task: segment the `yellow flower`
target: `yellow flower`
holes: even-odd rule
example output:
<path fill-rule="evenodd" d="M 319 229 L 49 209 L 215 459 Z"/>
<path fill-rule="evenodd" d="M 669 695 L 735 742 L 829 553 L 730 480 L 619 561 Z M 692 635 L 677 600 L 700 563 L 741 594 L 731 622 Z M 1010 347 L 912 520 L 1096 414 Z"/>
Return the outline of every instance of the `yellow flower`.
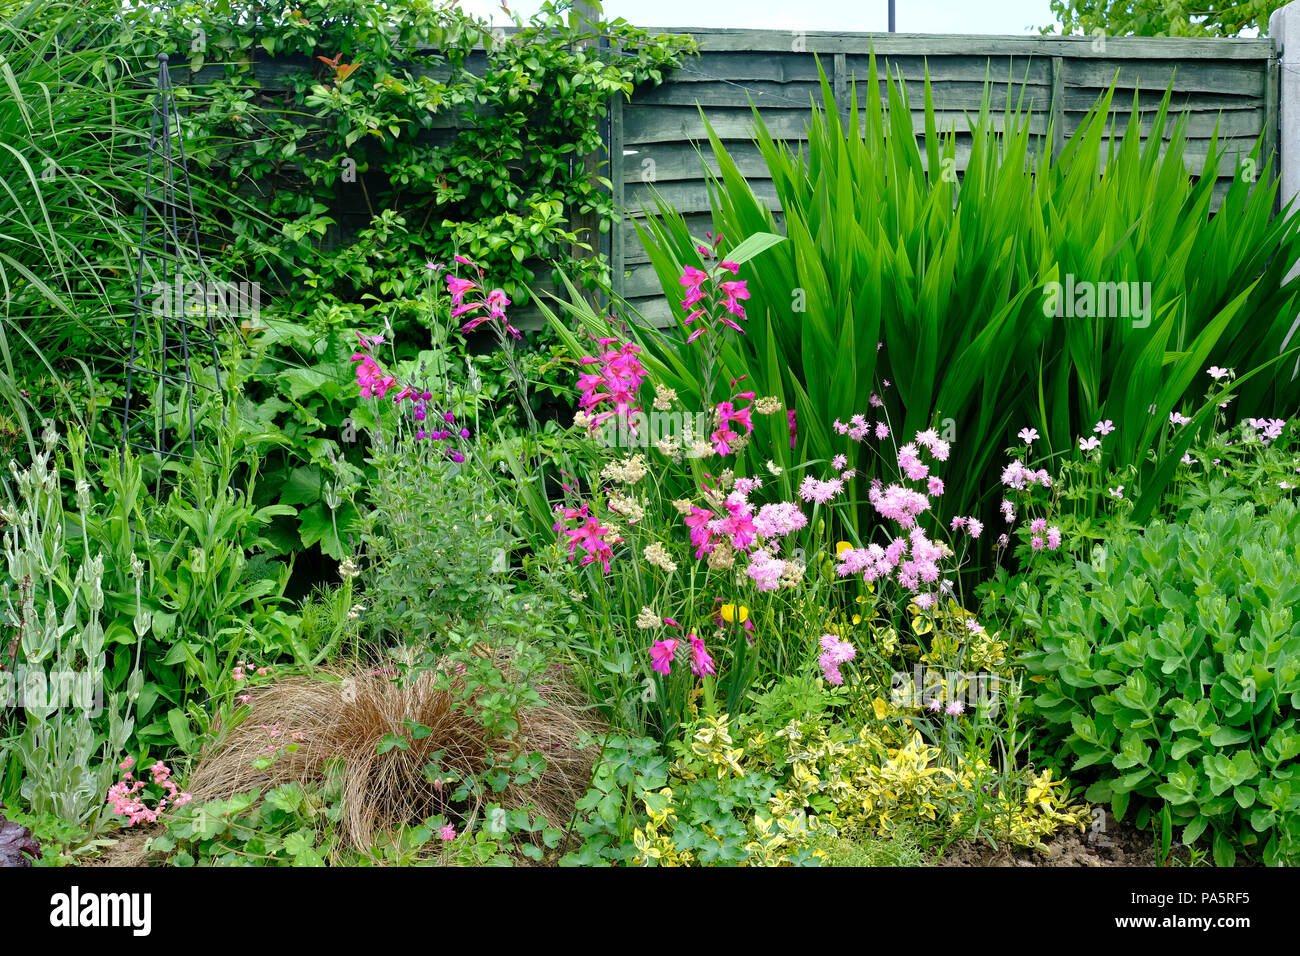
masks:
<path fill-rule="evenodd" d="M 720 614 L 723 620 L 728 623 L 744 623 L 747 619 L 749 611 L 747 607 L 742 605 L 739 606 L 730 603 L 721 605 Z"/>
<path fill-rule="evenodd" d="M 845 551 L 852 549 L 853 546 L 848 542 L 844 541 L 840 541 L 836 543 L 835 550 L 837 558 L 842 556 Z"/>

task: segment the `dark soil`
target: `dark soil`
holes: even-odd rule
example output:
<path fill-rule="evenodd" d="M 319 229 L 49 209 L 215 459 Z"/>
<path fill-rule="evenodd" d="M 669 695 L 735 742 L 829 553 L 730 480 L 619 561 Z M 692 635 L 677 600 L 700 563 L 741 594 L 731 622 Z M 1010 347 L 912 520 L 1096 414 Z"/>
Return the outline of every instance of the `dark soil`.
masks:
<path fill-rule="evenodd" d="M 995 849 L 986 843 L 962 841 L 949 847 L 933 864 L 937 866 L 980 867 L 1061 867 L 1088 866 L 1154 867 L 1159 865 L 1153 832 L 1138 830 L 1129 823 L 1119 823 L 1107 812 L 1104 830 L 1096 835 L 1070 830 L 1059 833 L 1047 843 L 1049 852 L 1003 846 Z M 1185 847 L 1175 847 L 1173 854 L 1177 862 L 1187 863 L 1189 856 Z"/>

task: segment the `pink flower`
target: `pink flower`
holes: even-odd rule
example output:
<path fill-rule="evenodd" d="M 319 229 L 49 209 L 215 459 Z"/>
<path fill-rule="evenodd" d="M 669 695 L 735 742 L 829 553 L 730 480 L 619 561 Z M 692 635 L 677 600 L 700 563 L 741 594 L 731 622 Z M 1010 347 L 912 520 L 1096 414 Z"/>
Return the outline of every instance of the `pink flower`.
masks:
<path fill-rule="evenodd" d="M 791 502 L 764 504 L 753 519 L 754 526 L 759 536 L 766 539 L 784 536 L 806 527 L 807 519 L 797 505 Z"/>
<path fill-rule="evenodd" d="M 821 481 L 811 476 L 806 476 L 800 486 L 798 493 L 803 500 L 823 504 L 828 502 L 843 490 L 843 481 L 838 478 L 827 481 Z"/>
<path fill-rule="evenodd" d="M 687 296 L 682 302 L 683 309 L 689 309 L 704 298 L 701 286 L 708 280 L 708 274 L 694 267 L 688 266 L 679 280 L 680 284 L 687 289 Z"/>
<path fill-rule="evenodd" d="M 930 502 L 927 496 L 901 485 L 893 484 L 881 491 L 875 484 L 868 492 L 868 498 L 875 509 L 885 518 L 896 521 L 903 528 L 910 528 L 915 522 L 916 517 L 929 508 Z"/>
<path fill-rule="evenodd" d="M 462 306 L 465 295 L 470 291 L 478 288 L 477 284 L 469 280 L 456 277 L 448 274 L 446 277 L 447 286 L 452 298 L 452 304 L 457 307 Z"/>
<path fill-rule="evenodd" d="M 725 295 L 724 307 L 728 312 L 743 320 L 746 316 L 744 309 L 737 300 L 750 299 L 750 294 L 746 287 L 747 280 L 721 282 L 719 287 Z M 733 324 L 732 328 L 740 329 Z"/>
<path fill-rule="evenodd" d="M 691 669 L 694 676 L 715 675 L 716 671 L 713 660 L 709 654 L 702 640 L 692 634 L 687 634 L 691 645 Z"/>
<path fill-rule="evenodd" d="M 753 556 L 746 570 L 747 575 L 754 580 L 759 591 L 768 592 L 776 590 L 779 585 L 781 576 L 785 570 L 785 562 L 770 555 L 764 551 L 757 551 Z"/>
<path fill-rule="evenodd" d="M 352 361 L 359 363 L 356 370 L 357 379 L 363 398 L 375 397 L 383 398 L 389 389 L 396 385 L 396 380 L 391 376 L 385 375 L 383 371 L 369 354 L 357 353 L 350 357 Z"/>
<path fill-rule="evenodd" d="M 730 537 L 732 545 L 738 550 L 747 551 L 757 535 L 757 531 L 750 514 L 748 505 L 729 497 L 724 503 L 728 515 L 710 521 L 708 528 L 711 533 L 723 536 Z"/>
<path fill-rule="evenodd" d="M 731 429 L 730 424 L 736 421 L 748 434 L 753 432 L 751 407 L 737 409 L 732 401 L 719 402 L 716 408 L 716 414 L 719 422 L 718 427 L 711 436 L 713 446 L 716 452 L 721 455 L 731 454 L 731 444 L 740 437 L 739 433 Z"/>
<path fill-rule="evenodd" d="M 666 675 L 671 674 L 671 667 L 679 640 L 673 638 L 655 642 L 650 651 L 653 671 Z"/>
<path fill-rule="evenodd" d="M 839 669 L 840 665 L 855 658 L 856 650 L 852 644 L 831 634 L 824 634 L 819 641 L 823 651 L 817 660 L 827 682 L 834 686 L 842 685 L 844 679 Z"/>
<path fill-rule="evenodd" d="M 645 371 L 638 357 L 640 350 L 636 344 L 629 343 L 616 350 L 607 347 L 617 340 L 601 339 L 597 342 L 606 347 L 598 357 L 585 356 L 579 360 L 580 364 L 598 366 L 595 372 L 579 374 L 577 385 L 580 391 L 579 408 L 590 417 L 590 431 L 611 417 L 617 417 L 629 422 L 631 413 L 641 410 L 635 403 L 637 393 L 645 379 Z"/>
<path fill-rule="evenodd" d="M 1105 420 L 1096 424 L 1093 430 L 1094 432 L 1104 436 L 1109 434 L 1115 430 L 1112 420 Z"/>
<path fill-rule="evenodd" d="M 948 715 L 952 716 L 961 715 L 964 711 L 964 706 L 962 702 L 958 700 L 954 700 L 947 705 L 944 712 Z"/>
<path fill-rule="evenodd" d="M 1086 453 L 1096 449 L 1101 446 L 1101 440 L 1094 436 L 1092 437 L 1079 439 L 1079 446 L 1080 450 Z"/>
<path fill-rule="evenodd" d="M 439 831 L 439 835 L 442 841 L 446 842 L 450 842 L 456 839 L 457 835 L 455 828 L 450 822 L 442 826 Z"/>
<path fill-rule="evenodd" d="M 690 530 L 691 543 L 696 546 L 696 559 L 701 558 L 712 551 L 714 547 L 712 543 L 712 532 L 709 526 L 714 517 L 708 510 L 697 507 L 692 507 L 691 512 L 684 517 L 684 522 Z"/>
<path fill-rule="evenodd" d="M 557 506 L 556 512 L 560 517 L 552 528 L 560 532 L 568 539 L 567 547 L 570 562 L 575 558 L 579 548 L 586 552 L 586 556 L 578 563 L 581 567 L 599 560 L 605 573 L 609 574 L 609 561 L 612 556 L 612 543 L 618 543 L 622 539 L 616 538 L 607 541 L 605 536 L 611 533 L 612 529 L 601 526 L 597 517 L 590 515 L 586 502 L 579 509 L 564 509 Z M 565 528 L 565 521 L 576 520 L 583 522 L 576 529 Z"/>

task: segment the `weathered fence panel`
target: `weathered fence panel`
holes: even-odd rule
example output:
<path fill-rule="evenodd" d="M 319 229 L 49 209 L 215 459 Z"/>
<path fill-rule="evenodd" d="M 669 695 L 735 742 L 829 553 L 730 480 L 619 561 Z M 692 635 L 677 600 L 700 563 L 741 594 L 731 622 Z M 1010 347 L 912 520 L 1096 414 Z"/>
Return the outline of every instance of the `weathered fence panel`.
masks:
<path fill-rule="evenodd" d="M 987 80 L 995 113 L 1018 101 L 1029 115 L 1030 132 L 1044 137 L 1055 117 L 1053 142 L 1041 146 L 1057 152 L 1104 91 L 1114 82 L 1113 118 L 1123 126 L 1135 107 L 1144 120 L 1144 134 L 1165 90 L 1173 85 L 1172 110 L 1186 115 L 1188 171 L 1200 175 L 1215 128 L 1228 155 L 1246 155 L 1263 133 L 1266 156 L 1277 145 L 1277 49 L 1273 39 L 1089 38 L 802 33 L 744 30 L 666 30 L 694 34 L 701 54 L 685 61 L 661 86 L 636 90 L 629 101 L 611 104 L 610 173 L 617 200 L 631 215 L 613 229 L 610 246 L 615 290 L 653 324 L 667 323 L 670 313 L 632 223 L 658 196 L 681 212 L 698 235 L 709 229 L 710 209 L 705 164 L 716 170 L 699 113 L 703 111 L 760 197 L 781 217 L 765 166 L 752 144 L 752 103 L 775 136 L 794 142 L 804 139 L 813 101 L 819 103 L 818 60 L 839 95 L 853 82 L 866 82 L 870 52 L 874 49 L 882 82 L 885 70 L 907 82 L 914 131 L 923 134 L 922 85 L 928 67 L 939 128 L 957 131 L 957 173 L 963 171 L 971 149 L 966 117 L 978 110 Z M 1227 162 L 1220 167 L 1216 191 L 1221 197 L 1237 168 Z"/>

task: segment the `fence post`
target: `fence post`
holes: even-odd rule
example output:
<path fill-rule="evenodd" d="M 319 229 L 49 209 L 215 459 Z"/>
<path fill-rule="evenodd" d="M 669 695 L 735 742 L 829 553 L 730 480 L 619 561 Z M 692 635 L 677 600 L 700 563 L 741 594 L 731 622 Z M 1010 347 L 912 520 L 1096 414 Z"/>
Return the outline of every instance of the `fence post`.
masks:
<path fill-rule="evenodd" d="M 1273 12 L 1270 17 L 1268 33 L 1275 43 L 1274 57 L 1270 60 L 1269 83 L 1276 81 L 1271 99 L 1276 109 L 1265 120 L 1276 129 L 1276 135 L 1270 138 L 1277 148 L 1280 184 L 1279 203 L 1285 205 L 1300 193 L 1300 3 L 1293 2 Z M 1292 345 L 1300 327 L 1300 317 L 1296 317 L 1282 348 Z M 1286 278 L 1291 279 L 1300 272 L 1300 262 L 1291 265 Z M 1292 368 L 1292 375 L 1300 374 L 1300 359 Z M 1266 89 L 1266 104 L 1271 98 Z"/>
<path fill-rule="evenodd" d="M 575 212 L 570 215 L 570 230 L 578 234 L 579 240 L 587 242 L 592 248 L 586 249 L 573 245 L 569 251 L 573 259 L 596 258 L 600 253 L 599 215 L 594 212 Z M 590 0 L 574 0 L 571 13 L 571 23 L 579 27 L 592 25 L 599 22 L 601 18 L 596 5 Z M 581 165 L 581 175 L 588 181 L 595 181 L 599 173 L 600 156 L 595 151 L 578 157 L 575 162 Z M 600 308 L 600 297 L 584 289 L 584 294 L 593 308 Z M 575 48 L 583 49 L 595 46 L 596 40 L 579 41 Z"/>
<path fill-rule="evenodd" d="M 1271 99 L 1276 105 L 1275 113 L 1266 117 L 1266 122 L 1276 130 L 1276 135 L 1267 138 L 1275 142 L 1279 154 L 1277 162 L 1281 184 L 1279 198 L 1283 206 L 1300 192 L 1300 3 L 1293 2 L 1274 11 L 1269 20 L 1269 35 L 1276 44 L 1275 60 L 1278 66 L 1276 91 L 1271 98 L 1266 88 L 1266 103 Z"/>

